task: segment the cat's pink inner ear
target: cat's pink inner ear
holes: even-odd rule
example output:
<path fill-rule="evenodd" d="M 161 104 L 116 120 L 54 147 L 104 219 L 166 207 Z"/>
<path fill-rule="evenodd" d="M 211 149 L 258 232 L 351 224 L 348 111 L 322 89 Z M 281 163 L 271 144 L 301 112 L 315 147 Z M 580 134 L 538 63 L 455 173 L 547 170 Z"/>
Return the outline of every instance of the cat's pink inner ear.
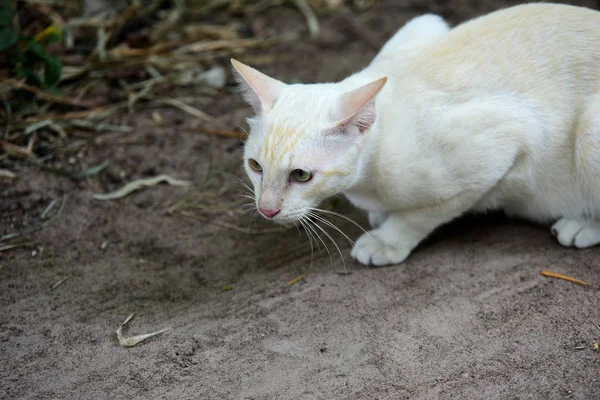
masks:
<path fill-rule="evenodd" d="M 257 112 L 263 109 L 270 110 L 280 94 L 281 90 L 285 87 L 284 83 L 268 76 L 232 58 L 231 62 L 236 72 L 237 79 L 242 88 L 245 99 L 254 107 Z"/>
<path fill-rule="evenodd" d="M 343 94 L 339 100 L 336 118 L 340 124 L 344 124 L 353 121 L 358 125 L 362 131 L 369 128 L 373 123 L 376 117 L 375 110 L 375 104 L 374 100 L 376 95 L 383 87 L 387 81 L 387 77 L 384 77 L 369 83 L 352 91 Z"/>

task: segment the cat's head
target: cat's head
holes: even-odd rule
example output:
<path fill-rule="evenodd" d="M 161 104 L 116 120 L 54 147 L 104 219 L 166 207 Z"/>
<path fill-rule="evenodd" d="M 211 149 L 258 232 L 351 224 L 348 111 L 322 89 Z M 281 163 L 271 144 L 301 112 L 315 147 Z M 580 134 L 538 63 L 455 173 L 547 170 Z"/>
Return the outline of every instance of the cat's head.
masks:
<path fill-rule="evenodd" d="M 256 115 L 248 119 L 250 130 L 245 146 L 244 162 L 246 171 L 254 187 L 256 206 L 262 215 L 279 223 L 286 224 L 298 220 L 325 199 L 349 189 L 357 182 L 361 150 L 376 116 L 375 97 L 384 85 L 387 78 L 382 78 L 362 86 L 343 91 L 338 84 L 286 84 L 232 59 L 236 76 L 247 101 L 254 108 Z"/>

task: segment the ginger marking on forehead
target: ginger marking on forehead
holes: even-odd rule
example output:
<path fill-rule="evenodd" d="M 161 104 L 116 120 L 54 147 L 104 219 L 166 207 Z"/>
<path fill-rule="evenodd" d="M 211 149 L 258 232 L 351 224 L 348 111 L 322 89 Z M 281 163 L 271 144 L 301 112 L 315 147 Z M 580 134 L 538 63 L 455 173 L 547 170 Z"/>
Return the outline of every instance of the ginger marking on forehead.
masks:
<path fill-rule="evenodd" d="M 284 155 L 285 155 L 291 152 L 298 142 L 301 136 L 301 135 L 298 134 L 290 140 L 288 140 L 286 147 L 280 152 L 278 162 L 282 162 Z"/>
<path fill-rule="evenodd" d="M 263 156 L 263 159 L 268 160 L 270 156 L 271 150 L 271 144 L 270 137 L 266 136 L 268 137 L 264 140 L 264 144 L 261 149 L 261 152 Z"/>
<path fill-rule="evenodd" d="M 301 131 L 297 129 L 291 124 L 277 124 L 269 123 L 268 132 L 263 149 L 265 158 L 271 165 L 282 162 L 284 158 L 293 148 L 299 140 L 301 136 Z"/>

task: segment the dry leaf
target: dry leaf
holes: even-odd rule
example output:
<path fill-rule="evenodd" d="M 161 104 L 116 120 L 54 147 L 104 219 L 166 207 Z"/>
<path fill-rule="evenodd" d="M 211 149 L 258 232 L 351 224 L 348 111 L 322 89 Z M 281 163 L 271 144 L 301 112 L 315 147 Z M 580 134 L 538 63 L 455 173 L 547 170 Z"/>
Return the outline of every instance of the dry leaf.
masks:
<path fill-rule="evenodd" d="M 117 337 L 120 345 L 124 347 L 132 347 L 145 340 L 152 337 L 163 333 L 167 331 L 173 328 L 166 328 L 152 333 L 144 334 L 137 335 L 129 337 L 124 337 L 122 334 L 123 327 L 132 320 L 135 314 L 132 312 L 116 331 Z"/>
<path fill-rule="evenodd" d="M 161 114 L 160 113 L 155 111 L 155 112 L 152 113 L 152 117 L 155 124 L 155 125 L 160 127 L 164 126 L 164 120 Z"/>
<path fill-rule="evenodd" d="M 17 175 L 11 171 L 10 171 L 6 169 L 0 169 L 0 178 L 5 178 L 12 179 L 16 177 Z"/>

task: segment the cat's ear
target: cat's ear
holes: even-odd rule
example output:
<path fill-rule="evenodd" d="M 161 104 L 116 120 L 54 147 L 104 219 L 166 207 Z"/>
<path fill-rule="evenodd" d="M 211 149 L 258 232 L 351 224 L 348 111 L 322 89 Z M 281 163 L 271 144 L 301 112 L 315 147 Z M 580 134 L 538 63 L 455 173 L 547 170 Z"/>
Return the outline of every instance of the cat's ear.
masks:
<path fill-rule="evenodd" d="M 356 127 L 361 133 L 370 128 L 374 122 L 376 117 L 375 100 L 375 96 L 383 87 L 387 81 L 387 76 L 369 83 L 354 90 L 347 92 L 340 96 L 334 115 L 335 126 L 344 126 L 351 125 Z"/>
<path fill-rule="evenodd" d="M 279 96 L 282 90 L 286 85 L 282 82 L 268 76 L 232 58 L 231 61 L 236 73 L 234 74 L 239 84 L 242 89 L 243 95 L 246 100 L 254 109 L 258 113 L 270 110 Z"/>

